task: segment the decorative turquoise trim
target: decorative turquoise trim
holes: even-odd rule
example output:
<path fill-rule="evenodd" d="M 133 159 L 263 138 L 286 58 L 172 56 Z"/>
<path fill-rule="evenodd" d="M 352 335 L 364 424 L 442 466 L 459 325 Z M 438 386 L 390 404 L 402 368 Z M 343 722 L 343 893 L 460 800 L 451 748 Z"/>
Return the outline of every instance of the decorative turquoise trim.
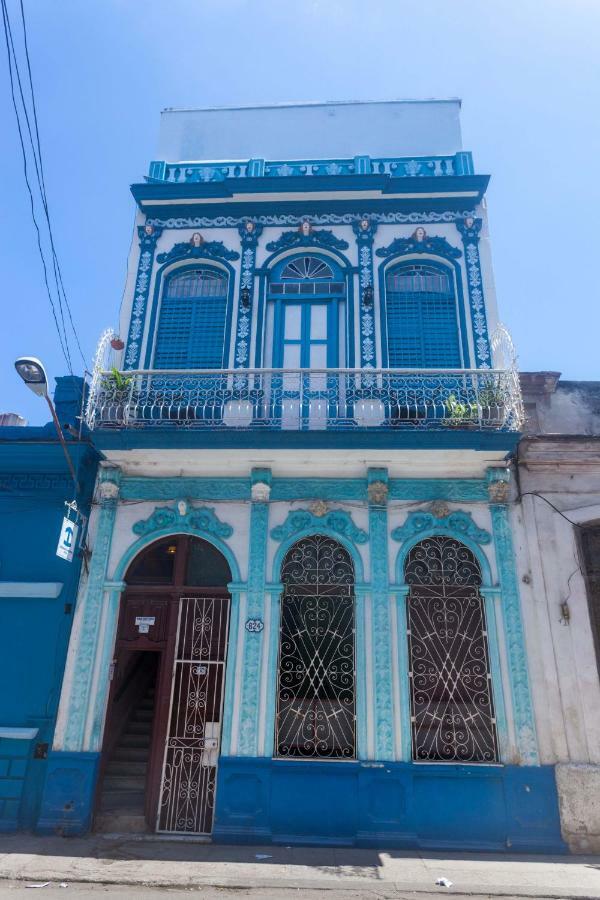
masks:
<path fill-rule="evenodd" d="M 477 368 L 490 368 L 491 355 L 486 313 L 486 308 L 482 281 L 479 248 L 479 238 L 483 220 L 470 216 L 463 218 L 458 218 L 455 223 L 464 243 L 468 286 L 476 364 Z"/>
<path fill-rule="evenodd" d="M 157 531 L 169 530 L 176 532 L 183 530 L 204 535 L 206 534 L 221 538 L 229 538 L 233 532 L 233 527 L 219 520 L 213 508 L 203 507 L 189 507 L 183 502 L 182 512 L 178 507 L 157 507 L 147 519 L 136 522 L 132 527 L 133 532 L 138 535 L 147 535 Z"/>
<path fill-rule="evenodd" d="M 372 252 L 374 236 L 377 229 L 377 222 L 371 216 L 364 216 L 351 224 L 356 237 L 359 266 L 359 281 L 360 291 L 359 295 L 360 361 L 360 367 L 376 367 L 375 327 L 374 308 L 375 308 L 374 291 L 373 256 Z"/>
<path fill-rule="evenodd" d="M 238 635 L 240 611 L 240 591 L 230 585 L 231 599 L 228 639 L 228 645 L 226 661 L 224 697 L 222 718 L 221 737 L 221 753 L 227 755 L 235 751 L 231 745 L 232 741 L 233 713 L 236 677 Z"/>
<path fill-rule="evenodd" d="M 138 226 L 138 233 L 140 252 L 134 294 L 133 305 L 124 360 L 124 369 L 136 369 L 139 364 L 149 290 L 152 274 L 153 261 L 157 242 L 163 231 L 163 226 L 156 224 L 151 224 L 147 222 L 145 226 Z"/>
<path fill-rule="evenodd" d="M 330 249 L 346 250 L 349 246 L 348 242 L 335 236 L 331 230 L 314 230 L 308 219 L 304 219 L 296 231 L 283 232 L 279 239 L 267 243 L 266 250 L 272 253 L 276 253 L 294 248 L 319 246 Z"/>
<path fill-rule="evenodd" d="M 94 676 L 104 592 L 104 583 L 106 576 L 118 501 L 121 472 L 115 467 L 100 468 L 99 478 L 100 508 L 86 592 L 81 601 L 81 623 L 78 635 L 77 652 L 72 671 L 72 685 L 68 703 L 67 721 L 62 751 L 79 751 L 84 749 L 85 730 Z"/>
<path fill-rule="evenodd" d="M 238 297 L 237 320 L 237 326 L 234 351 L 234 359 L 233 363 L 235 368 L 248 368 L 250 363 L 250 354 L 252 315 L 252 306 L 254 295 L 254 283 L 256 252 L 258 241 L 264 227 L 249 218 L 239 224 L 238 229 L 240 236 L 242 248 L 242 257 Z"/>
<path fill-rule="evenodd" d="M 121 483 L 121 496 L 123 500 L 171 501 L 175 498 L 179 499 L 212 501 L 219 500 L 250 500 L 250 485 L 248 477 L 217 478 L 201 477 L 124 477 Z"/>
<path fill-rule="evenodd" d="M 284 523 L 272 529 L 271 536 L 274 540 L 281 541 L 286 540 L 302 532 L 326 533 L 344 537 L 357 544 L 364 544 L 370 539 L 366 531 L 356 526 L 350 514 L 342 510 L 333 510 L 322 516 L 317 516 L 308 510 L 298 509 L 289 512 Z"/>
<path fill-rule="evenodd" d="M 100 751 L 102 746 L 102 737 L 110 687 L 109 674 L 114 651 L 114 637 L 117 626 L 121 594 L 121 590 L 111 590 L 105 603 L 106 609 L 102 633 L 99 637 L 96 656 L 100 650 L 97 684 L 95 692 L 91 723 L 91 730 L 86 749 L 90 751 Z"/>
<path fill-rule="evenodd" d="M 265 713 L 264 753 L 264 757 L 272 757 L 275 752 L 276 706 L 277 686 L 277 672 L 279 641 L 280 619 L 282 584 L 277 590 L 270 589 L 270 627 L 267 652 L 268 656 L 267 669 L 267 691 Z"/>
<path fill-rule="evenodd" d="M 405 256 L 411 254 L 429 254 L 451 260 L 459 259 L 463 253 L 457 248 L 452 246 L 445 237 L 428 236 L 422 228 L 418 228 L 410 238 L 396 238 L 387 246 L 376 249 L 376 256 L 383 258 L 399 256 Z M 422 236 L 418 233 L 422 232 Z"/>
<path fill-rule="evenodd" d="M 495 605 L 496 599 L 494 593 L 488 589 L 482 588 L 481 593 L 484 598 L 485 610 L 492 692 L 494 707 L 500 760 L 505 763 L 510 761 L 510 753 L 508 729 L 500 657 L 499 641 Z"/>
<path fill-rule="evenodd" d="M 374 730 L 374 758 L 378 760 L 393 760 L 395 756 L 394 748 L 392 666 L 390 605 L 388 561 L 388 521 L 387 504 L 383 498 L 388 478 L 387 468 L 372 468 L 368 470 L 369 485 L 381 486 L 376 501 L 370 500 L 369 509 L 370 569 L 372 590 L 371 597 L 371 630 Z"/>
<path fill-rule="evenodd" d="M 493 503 L 490 507 L 497 564 L 500 584 L 502 591 L 502 605 L 507 648 L 513 711 L 517 744 L 522 764 L 529 765 L 539 765 L 537 741 L 530 688 L 526 649 L 521 613 L 519 590 L 509 517 L 508 508 L 505 504 Z"/>
<path fill-rule="evenodd" d="M 339 500 L 356 500 L 367 501 L 367 484 L 366 479 L 354 478 L 274 478 L 272 484 L 271 501 L 292 500 Z"/>
<path fill-rule="evenodd" d="M 478 527 L 472 518 L 472 514 L 458 510 L 441 517 L 436 517 L 431 512 L 414 511 L 409 513 L 403 525 L 394 529 L 391 536 L 394 540 L 403 541 L 411 539 L 416 536 L 420 537 L 424 533 L 434 532 L 438 529 L 445 533 L 451 533 L 462 538 L 468 538 L 480 544 L 488 544 L 492 540 L 489 532 Z"/>
<path fill-rule="evenodd" d="M 430 501 L 439 500 L 464 502 L 469 501 L 487 501 L 487 485 L 484 479 L 452 479 L 432 478 L 414 479 L 409 478 L 405 479 L 391 479 L 389 483 L 389 499 L 402 500 L 415 500 Z"/>
<path fill-rule="evenodd" d="M 397 642 L 397 650 L 400 704 L 400 756 L 401 760 L 410 762 L 412 758 L 411 711 L 409 670 L 408 639 L 407 598 L 409 590 L 409 586 L 403 585 L 399 587 L 394 585 L 393 591 L 396 605 L 398 637 Z"/>
<path fill-rule="evenodd" d="M 244 643 L 240 701 L 238 754 L 242 756 L 256 756 L 258 749 L 258 728 L 260 697 L 261 666 L 265 641 L 264 632 L 252 632 L 244 631 Z M 266 553 L 268 533 L 269 506 L 267 502 L 253 501 L 251 506 L 250 521 L 250 539 L 248 558 L 248 594 L 246 612 L 246 618 L 264 620 L 266 568 Z M 252 472 L 253 483 L 262 482 L 269 485 L 271 477 L 270 469 L 257 469 Z"/>
<path fill-rule="evenodd" d="M 457 215 L 463 218 L 473 214 L 471 209 L 456 211 L 451 209 L 422 211 L 416 208 L 414 201 L 412 211 L 405 212 L 396 210 L 377 211 L 364 209 L 364 201 L 350 201 L 353 211 L 333 212 L 331 208 L 340 210 L 341 202 L 336 200 L 327 202 L 327 211 L 316 213 L 310 217 L 313 225 L 352 225 L 355 220 L 365 215 L 379 224 L 426 224 L 455 223 Z M 230 214 L 231 210 L 229 205 L 225 210 L 214 210 L 213 214 L 199 216 L 195 214 L 173 217 L 171 209 L 168 218 L 157 214 L 147 220 L 149 224 L 160 225 L 169 229 L 213 228 L 238 227 L 250 218 L 263 226 L 298 226 L 302 220 L 302 216 L 297 211 L 291 212 L 264 213 L 256 210 L 251 213 L 242 212 L 235 216 Z M 279 209 L 286 204 L 277 204 Z M 265 204 L 258 204 L 263 208 Z"/>
<path fill-rule="evenodd" d="M 240 259 L 240 254 L 236 251 L 230 250 L 220 241 L 205 241 L 200 235 L 194 243 L 194 236 L 190 241 L 177 243 L 167 252 L 160 253 L 157 257 L 158 264 L 167 264 L 182 260 L 195 259 L 193 260 L 212 259 L 234 261 Z"/>

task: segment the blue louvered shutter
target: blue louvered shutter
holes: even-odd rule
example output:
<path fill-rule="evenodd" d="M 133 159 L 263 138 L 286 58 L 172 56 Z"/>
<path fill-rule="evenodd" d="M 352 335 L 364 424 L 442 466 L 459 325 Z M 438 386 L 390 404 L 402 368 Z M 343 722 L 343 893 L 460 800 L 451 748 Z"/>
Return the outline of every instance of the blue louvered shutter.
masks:
<path fill-rule="evenodd" d="M 160 369 L 188 368 L 193 369 L 219 369 L 223 366 L 227 299 L 227 278 L 209 270 L 196 269 L 171 278 L 167 283 L 161 306 L 157 334 L 154 367 Z"/>
<path fill-rule="evenodd" d="M 386 276 L 386 300 L 388 355 L 388 363 L 391 368 L 457 368 L 461 366 L 459 339 L 455 298 L 449 276 L 434 267 L 419 265 L 409 265 L 395 269 Z"/>

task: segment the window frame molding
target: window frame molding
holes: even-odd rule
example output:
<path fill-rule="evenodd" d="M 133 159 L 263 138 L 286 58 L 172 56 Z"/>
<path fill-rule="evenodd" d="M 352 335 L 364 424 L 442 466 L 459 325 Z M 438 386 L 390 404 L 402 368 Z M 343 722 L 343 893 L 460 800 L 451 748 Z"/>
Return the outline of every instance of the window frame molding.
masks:
<path fill-rule="evenodd" d="M 170 262 L 166 263 L 157 270 L 155 276 L 155 282 L 145 349 L 144 364 L 146 369 L 153 369 L 154 359 L 156 351 L 160 313 L 166 285 L 170 276 L 175 273 L 179 274 L 196 269 L 205 269 L 221 274 L 225 273 L 228 280 L 222 362 L 219 368 L 228 369 L 232 351 L 231 341 L 234 295 L 236 284 L 236 270 L 225 261 L 199 257 L 192 260 Z"/>
<path fill-rule="evenodd" d="M 458 342 L 461 359 L 461 368 L 467 369 L 471 368 L 471 355 L 469 335 L 467 325 L 464 294 L 462 277 L 463 271 L 459 261 L 441 258 L 432 254 L 411 253 L 395 255 L 385 259 L 378 266 L 379 307 L 381 344 L 381 368 L 389 368 L 389 348 L 388 337 L 386 277 L 390 269 L 410 263 L 430 265 L 451 278 L 454 294 L 455 308 L 457 312 Z"/>

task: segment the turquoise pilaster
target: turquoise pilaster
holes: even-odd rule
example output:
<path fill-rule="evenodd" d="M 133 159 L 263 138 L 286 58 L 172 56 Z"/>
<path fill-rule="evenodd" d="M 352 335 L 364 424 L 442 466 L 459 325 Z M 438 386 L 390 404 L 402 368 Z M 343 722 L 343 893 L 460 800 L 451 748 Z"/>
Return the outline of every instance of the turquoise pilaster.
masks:
<path fill-rule="evenodd" d="M 261 666 L 263 656 L 265 607 L 266 557 L 269 511 L 268 494 L 270 490 L 271 472 L 267 469 L 252 469 L 252 499 L 251 503 L 248 570 L 247 619 L 239 626 L 245 629 L 244 636 L 239 722 L 238 754 L 244 756 L 256 756 L 258 751 L 258 729 L 260 701 Z"/>
<path fill-rule="evenodd" d="M 77 638 L 77 652 L 73 667 L 65 733 L 62 750 L 69 751 L 79 751 L 90 748 L 85 746 L 85 732 L 99 643 L 99 635 L 105 592 L 105 581 L 112 540 L 114 523 L 117 509 L 121 471 L 115 467 L 107 467 L 100 470 L 99 483 L 100 509 L 86 592 L 82 601 L 80 626 Z"/>
<path fill-rule="evenodd" d="M 358 253 L 359 281 L 359 308 L 360 364 L 361 368 L 372 368 L 376 366 L 374 302 L 373 253 L 373 241 L 377 226 L 377 222 L 371 217 L 363 216 L 360 220 L 353 222 L 353 228 L 356 238 Z"/>
<path fill-rule="evenodd" d="M 388 516 L 387 512 L 388 474 L 386 469 L 375 468 L 368 471 L 369 517 L 371 572 L 371 632 L 374 726 L 374 750 L 376 759 L 391 760 L 395 757 L 394 746 L 391 632 L 388 549 Z"/>
<path fill-rule="evenodd" d="M 251 219 L 247 219 L 238 226 L 242 246 L 240 279 L 238 297 L 238 313 L 234 355 L 234 368 L 249 368 L 250 355 L 252 312 L 254 297 L 254 287 L 256 248 L 263 226 Z"/>
<path fill-rule="evenodd" d="M 138 232 L 140 252 L 130 324 L 124 360 L 124 368 L 131 370 L 139 367 L 145 320 L 155 252 L 157 242 L 163 230 L 161 226 L 148 224 L 144 226 L 138 226 Z"/>
<path fill-rule="evenodd" d="M 502 604 L 516 740 L 522 764 L 539 765 L 539 758 L 531 694 L 517 574 L 508 505 L 509 471 L 501 469 L 488 469 L 488 476 L 493 537 L 498 570 L 498 576 L 502 597 Z"/>
<path fill-rule="evenodd" d="M 491 356 L 485 302 L 482 279 L 479 249 L 479 237 L 483 220 L 468 216 L 463 219 L 456 219 L 456 226 L 461 235 L 464 245 L 471 318 L 475 356 L 476 368 L 489 368 L 491 363 Z"/>

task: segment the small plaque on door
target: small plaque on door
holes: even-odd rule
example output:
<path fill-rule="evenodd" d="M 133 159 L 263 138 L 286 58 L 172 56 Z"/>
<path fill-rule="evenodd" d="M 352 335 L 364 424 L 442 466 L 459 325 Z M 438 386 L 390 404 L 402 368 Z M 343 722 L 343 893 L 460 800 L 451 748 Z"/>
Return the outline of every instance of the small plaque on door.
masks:
<path fill-rule="evenodd" d="M 140 634 L 145 634 L 149 632 L 149 627 L 155 625 L 155 617 L 151 616 L 136 616 L 135 620 L 135 624 Z"/>

